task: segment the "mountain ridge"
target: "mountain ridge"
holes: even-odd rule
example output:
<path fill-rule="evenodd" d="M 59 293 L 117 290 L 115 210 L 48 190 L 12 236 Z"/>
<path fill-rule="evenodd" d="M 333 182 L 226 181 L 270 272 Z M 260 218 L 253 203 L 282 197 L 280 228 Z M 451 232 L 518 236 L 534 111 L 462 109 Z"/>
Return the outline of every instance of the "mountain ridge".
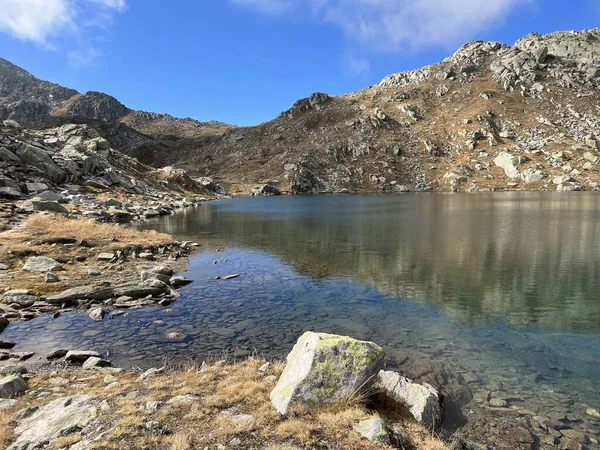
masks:
<path fill-rule="evenodd" d="M 356 192 L 526 190 L 596 190 L 600 181 L 598 143 L 595 133 L 600 123 L 598 104 L 600 83 L 600 29 L 556 32 L 544 35 L 531 33 L 510 46 L 496 41 L 470 41 L 442 61 L 419 69 L 386 75 L 379 83 L 354 92 L 333 97 L 319 92 L 297 102 L 273 120 L 253 126 L 238 127 L 213 121 L 203 122 L 129 109 L 110 95 L 94 92 L 83 94 L 38 79 L 13 65 L 14 74 L 6 76 L 6 60 L 0 61 L 0 119 L 24 117 L 24 125 L 41 128 L 73 122 L 91 125 L 117 149 L 155 167 L 178 165 L 198 176 L 215 176 L 235 192 L 249 192 L 251 188 L 265 183 L 293 193 L 352 191 Z"/>

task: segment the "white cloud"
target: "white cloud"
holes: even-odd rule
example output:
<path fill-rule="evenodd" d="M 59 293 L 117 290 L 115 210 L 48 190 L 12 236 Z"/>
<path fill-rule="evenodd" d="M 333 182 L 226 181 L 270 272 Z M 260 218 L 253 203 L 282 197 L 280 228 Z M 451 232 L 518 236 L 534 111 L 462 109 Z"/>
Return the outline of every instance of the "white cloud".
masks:
<path fill-rule="evenodd" d="M 0 32 L 5 32 L 19 39 L 33 42 L 47 48 L 52 48 L 65 53 L 70 64 L 79 68 L 92 66 L 95 59 L 101 55 L 100 51 L 93 46 L 92 42 L 98 40 L 99 29 L 106 30 L 106 24 L 110 24 L 114 15 L 124 11 L 126 7 L 126 0 L 0 0 Z"/>
<path fill-rule="evenodd" d="M 48 37 L 72 26 L 74 14 L 69 0 L 0 0 L 0 31 L 7 32 L 20 39 L 33 41 L 41 44 L 46 43 Z"/>
<path fill-rule="evenodd" d="M 229 0 L 261 12 L 272 12 L 283 13 L 290 10 L 295 14 L 304 11 L 319 21 L 331 24 L 341 29 L 347 38 L 371 49 L 390 51 L 396 51 L 408 47 L 442 46 L 446 48 L 455 46 L 489 28 L 496 26 L 514 9 L 535 0 L 298 0 L 292 7 L 289 0 Z"/>

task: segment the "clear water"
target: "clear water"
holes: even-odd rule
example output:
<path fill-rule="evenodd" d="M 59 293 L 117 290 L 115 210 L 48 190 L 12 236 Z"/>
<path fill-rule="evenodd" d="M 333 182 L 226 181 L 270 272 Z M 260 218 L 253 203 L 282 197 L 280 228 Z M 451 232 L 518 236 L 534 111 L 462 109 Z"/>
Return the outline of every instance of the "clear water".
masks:
<path fill-rule="evenodd" d="M 83 347 L 108 351 L 116 363 L 147 367 L 168 360 L 202 359 L 227 352 L 242 357 L 255 352 L 271 357 L 284 357 L 303 330 L 313 330 L 343 334 L 377 342 L 387 350 L 388 364 L 419 380 L 432 383 L 446 394 L 449 427 L 462 426 L 467 436 L 487 440 L 492 432 L 501 441 L 511 436 L 518 425 L 531 431 L 542 446 L 545 433 L 539 422 L 559 423 L 592 439 L 591 448 L 600 431 L 600 422 L 585 413 L 587 407 L 600 408 L 600 196 L 593 193 L 497 193 L 465 195 L 418 194 L 383 196 L 334 196 L 247 198 L 208 203 L 143 225 L 203 244 L 191 261 L 187 275 L 195 280 L 168 310 L 160 308 L 130 311 L 127 315 L 96 323 L 80 313 L 65 314 L 58 319 L 40 318 L 30 322 L 12 324 L 2 336 L 18 341 L 17 349 L 45 351 L 60 347 Z M 493 409 L 484 399 L 491 396 L 505 399 L 509 408 Z M 166 332 L 180 331 L 188 336 L 180 343 L 167 340 Z M 215 279 L 235 272 L 241 276 L 229 280 Z M 511 443 L 499 448 L 520 448 Z"/>

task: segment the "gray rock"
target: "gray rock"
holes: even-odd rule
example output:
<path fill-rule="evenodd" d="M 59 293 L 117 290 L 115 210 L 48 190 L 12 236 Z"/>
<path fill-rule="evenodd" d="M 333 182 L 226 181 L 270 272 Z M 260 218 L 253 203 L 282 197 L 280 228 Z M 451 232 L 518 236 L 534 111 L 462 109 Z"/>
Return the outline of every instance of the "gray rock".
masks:
<path fill-rule="evenodd" d="M 442 412 L 439 394 L 434 388 L 427 384 L 418 384 L 407 378 L 395 372 L 381 370 L 378 375 L 375 383 L 373 389 L 388 397 L 389 399 L 407 407 L 411 414 L 418 422 L 431 429 L 433 429 L 441 423 L 442 419 Z"/>
<path fill-rule="evenodd" d="M 66 355 L 64 360 L 75 363 L 84 363 L 88 358 L 95 357 L 99 359 L 100 355 L 97 351 L 80 350 L 69 350 Z"/>
<path fill-rule="evenodd" d="M 376 417 L 374 418 L 364 420 L 353 426 L 353 429 L 371 442 L 377 445 L 390 445 L 392 444 L 389 433 L 385 424 L 381 418 Z"/>
<path fill-rule="evenodd" d="M 514 178 L 519 175 L 518 166 L 523 163 L 527 161 L 527 157 L 515 156 L 506 152 L 501 152 L 494 160 L 495 164 L 503 169 L 505 173 L 508 178 Z"/>
<path fill-rule="evenodd" d="M 8 365 L 6 366 L 0 366 L 0 375 L 22 374 L 24 374 L 28 373 L 28 371 L 26 367 L 18 365 Z"/>
<path fill-rule="evenodd" d="M 28 259 L 23 267 L 23 271 L 35 272 L 39 272 L 43 273 L 56 271 L 62 269 L 62 264 L 58 263 L 58 262 L 51 258 L 45 257 L 39 256 L 41 257 L 31 257 Z"/>
<path fill-rule="evenodd" d="M 176 289 L 192 283 L 192 280 L 182 276 L 178 276 L 170 278 L 170 282 L 169 280 L 171 286 Z"/>
<path fill-rule="evenodd" d="M 13 341 L 7 340 L 0 340 L 0 349 L 11 349 L 17 344 Z"/>
<path fill-rule="evenodd" d="M 4 331 L 9 324 L 9 320 L 4 317 L 0 316 L 0 333 Z"/>
<path fill-rule="evenodd" d="M 34 193 L 47 190 L 48 189 L 48 185 L 44 183 L 25 183 L 26 188 L 28 193 Z"/>
<path fill-rule="evenodd" d="M 12 374 L 0 379 L 0 398 L 13 398 L 23 392 L 27 389 L 27 383 L 20 374 Z"/>
<path fill-rule="evenodd" d="M 10 162 L 15 163 L 19 163 L 20 159 L 13 153 L 7 149 L 3 147 L 0 147 L 0 161 Z"/>
<path fill-rule="evenodd" d="M 156 279 L 164 283 L 165 284 L 169 284 L 171 279 L 169 276 L 149 271 L 142 271 L 140 274 L 141 283 L 149 279 Z"/>
<path fill-rule="evenodd" d="M 17 400 L 13 399 L 0 399 L 0 410 L 9 409 L 13 407 L 17 404 Z"/>
<path fill-rule="evenodd" d="M 48 190 L 39 193 L 35 196 L 41 200 L 49 202 L 53 202 L 66 203 L 65 198 L 62 194 Z"/>
<path fill-rule="evenodd" d="M 160 280 L 155 278 L 151 278 L 144 281 L 139 286 L 150 287 L 165 290 L 168 286 L 167 284 Z"/>
<path fill-rule="evenodd" d="M 59 281 L 60 281 L 58 276 L 55 274 L 51 272 L 49 272 L 45 274 L 44 277 L 46 283 L 55 283 Z"/>
<path fill-rule="evenodd" d="M 98 357 L 91 357 L 86 360 L 85 361 L 82 366 L 83 369 L 91 369 L 99 367 L 109 367 L 111 366 L 111 362 Z"/>
<path fill-rule="evenodd" d="M 45 356 L 49 360 L 58 359 L 63 357 L 67 355 L 68 351 L 68 350 L 62 349 L 60 349 L 52 351 Z"/>
<path fill-rule="evenodd" d="M 99 307 L 101 308 L 95 308 L 90 311 L 89 316 L 92 319 L 97 322 L 101 322 L 103 319 L 106 312 L 105 308 Z"/>
<path fill-rule="evenodd" d="M 384 353 L 382 348 L 371 342 L 360 341 L 347 337 L 323 333 L 307 332 L 300 337 L 287 358 L 287 365 L 270 396 L 273 406 L 282 414 L 287 414 L 289 408 L 293 403 L 297 403 L 315 406 L 351 398 L 369 390 L 382 365 Z"/>
<path fill-rule="evenodd" d="M 104 261 L 110 261 L 115 257 L 113 253 L 101 253 L 97 256 L 97 260 Z"/>
<path fill-rule="evenodd" d="M 45 448 L 52 445 L 56 439 L 75 430 L 81 430 L 97 417 L 101 400 L 91 396 L 73 396 L 57 399 L 39 409 L 31 415 L 20 422 L 14 431 L 17 440 L 6 450 L 21 450 L 39 448 Z"/>
<path fill-rule="evenodd" d="M 27 209 L 35 211 L 44 212 L 53 212 L 59 214 L 68 215 L 70 211 L 57 201 L 45 201 L 36 199 L 28 200 L 27 205 Z"/>
<path fill-rule="evenodd" d="M 76 300 L 85 298 L 96 291 L 93 286 L 81 286 L 69 289 L 68 289 L 56 295 L 48 296 L 46 300 L 48 303 L 61 305 L 60 304 L 72 302 Z"/>
<path fill-rule="evenodd" d="M 0 270 L 5 270 L 9 269 L 9 266 L 5 264 L 1 263 L 0 264 Z"/>
<path fill-rule="evenodd" d="M 21 191 L 17 189 L 12 187 L 0 187 L 0 198 L 13 199 L 20 199 L 22 196 Z"/>
<path fill-rule="evenodd" d="M 136 285 L 127 285 L 114 288 L 114 295 L 117 297 L 125 296 L 135 298 L 140 298 L 145 297 L 149 295 L 159 295 L 165 292 L 165 289 L 161 287 L 156 287 Z"/>

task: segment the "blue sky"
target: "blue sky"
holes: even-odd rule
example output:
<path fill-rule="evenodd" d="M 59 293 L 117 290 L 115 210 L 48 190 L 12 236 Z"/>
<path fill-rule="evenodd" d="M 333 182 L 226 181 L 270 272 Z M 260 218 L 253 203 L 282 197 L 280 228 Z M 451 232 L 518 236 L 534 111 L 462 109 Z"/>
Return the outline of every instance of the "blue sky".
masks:
<path fill-rule="evenodd" d="M 498 40 L 510 44 L 531 31 L 543 33 L 559 30 L 592 28 L 600 25 L 600 0 L 170 0 L 0 0 L 0 55 L 37 76 L 81 91 L 96 90 L 111 94 L 129 107 L 204 120 L 214 119 L 241 125 L 256 124 L 273 118 L 296 101 L 316 91 L 339 94 L 356 90 L 377 82 L 387 74 L 438 62 L 469 39 Z"/>

